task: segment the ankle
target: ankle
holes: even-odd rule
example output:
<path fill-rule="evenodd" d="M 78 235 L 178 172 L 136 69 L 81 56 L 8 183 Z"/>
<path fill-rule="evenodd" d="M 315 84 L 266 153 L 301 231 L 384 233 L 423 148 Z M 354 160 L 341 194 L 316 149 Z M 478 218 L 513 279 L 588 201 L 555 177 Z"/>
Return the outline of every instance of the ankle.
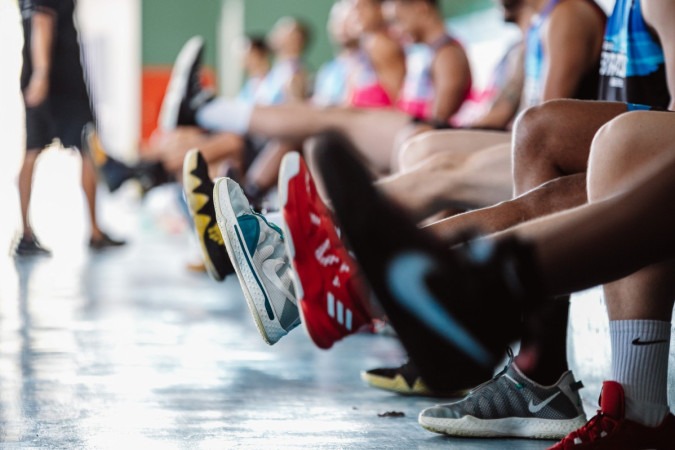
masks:
<path fill-rule="evenodd" d="M 627 395 L 625 399 L 625 418 L 648 427 L 658 427 L 664 420 L 670 411 L 668 405 L 647 402 L 635 400 Z"/>

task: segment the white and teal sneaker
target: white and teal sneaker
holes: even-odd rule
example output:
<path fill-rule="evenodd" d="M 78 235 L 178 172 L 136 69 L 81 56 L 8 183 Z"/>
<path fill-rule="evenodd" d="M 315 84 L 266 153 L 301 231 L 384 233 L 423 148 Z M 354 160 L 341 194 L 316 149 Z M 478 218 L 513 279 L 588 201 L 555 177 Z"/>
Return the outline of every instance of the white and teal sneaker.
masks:
<path fill-rule="evenodd" d="M 300 317 L 297 305 L 297 299 L 292 281 L 292 269 L 285 249 L 283 234 L 277 226 L 271 223 L 262 215 L 254 211 L 240 186 L 230 178 L 222 178 L 216 181 L 214 189 L 214 203 L 217 221 L 230 257 L 254 320 L 265 342 L 271 345 L 277 342 L 291 330 L 300 324 Z"/>
<path fill-rule="evenodd" d="M 542 386 L 529 379 L 512 362 L 491 380 L 474 389 L 461 401 L 427 408 L 419 414 L 419 423 L 427 430 L 452 436 L 487 438 L 513 437 L 539 439 L 561 439 L 585 424 L 586 418 L 578 391 L 584 386 L 575 380 L 571 371 L 565 372 L 554 386 Z"/>

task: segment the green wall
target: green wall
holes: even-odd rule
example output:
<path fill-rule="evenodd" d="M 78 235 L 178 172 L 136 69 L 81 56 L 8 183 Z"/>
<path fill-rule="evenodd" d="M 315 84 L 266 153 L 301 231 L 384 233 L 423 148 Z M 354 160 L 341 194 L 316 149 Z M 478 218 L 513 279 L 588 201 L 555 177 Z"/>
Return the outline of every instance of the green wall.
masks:
<path fill-rule="evenodd" d="M 222 0 L 142 0 L 142 59 L 144 65 L 165 65 L 172 64 L 179 50 L 186 40 L 197 33 L 206 39 L 206 48 L 205 61 L 207 65 L 215 66 L 217 28 L 220 15 Z M 326 21 L 333 0 L 243 0 L 245 7 L 245 18 L 244 29 L 246 33 L 265 34 L 278 18 L 287 15 L 296 16 L 308 22 L 312 26 L 313 37 L 307 59 L 309 67 L 315 70 L 331 56 L 331 48 L 325 30 Z M 486 8 L 495 4 L 492 0 L 441 0 L 443 11 L 447 18 Z"/>
<path fill-rule="evenodd" d="M 183 44 L 191 37 L 198 34 L 203 36 L 206 41 L 205 56 L 205 64 L 215 67 L 217 25 L 220 17 L 221 5 L 221 0 L 142 0 L 142 57 L 143 65 L 168 65 L 172 64 Z"/>
<path fill-rule="evenodd" d="M 312 38 L 306 59 L 310 69 L 315 70 L 325 61 L 329 58 L 332 52 L 326 32 L 326 23 L 333 0 L 244 0 L 246 6 L 244 29 L 246 33 L 265 34 L 281 16 L 291 16 L 299 18 L 310 25 L 312 33 Z"/>

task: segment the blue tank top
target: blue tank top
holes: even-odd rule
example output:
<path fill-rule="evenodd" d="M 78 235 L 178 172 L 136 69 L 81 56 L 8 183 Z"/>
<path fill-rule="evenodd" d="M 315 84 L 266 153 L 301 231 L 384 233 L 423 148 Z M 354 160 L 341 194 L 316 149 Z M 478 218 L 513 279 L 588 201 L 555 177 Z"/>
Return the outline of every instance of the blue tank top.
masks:
<path fill-rule="evenodd" d="M 544 83 L 546 79 L 545 64 L 547 56 L 545 53 L 542 36 L 542 30 L 553 10 L 562 0 L 551 0 L 540 13 L 536 15 L 526 35 L 525 66 L 525 81 L 523 99 L 523 108 L 535 106 L 543 102 Z M 598 67 L 595 66 L 585 74 L 572 98 L 592 100 L 597 99 L 598 87 Z M 605 20 L 605 14 L 594 1 L 588 0 Z"/>
<path fill-rule="evenodd" d="M 615 6 L 606 28 L 600 68 L 600 99 L 605 100 L 644 104 L 654 107 L 667 108 L 671 100 L 666 78 L 665 59 L 662 48 L 652 34 L 644 20 L 640 0 L 616 0 Z"/>

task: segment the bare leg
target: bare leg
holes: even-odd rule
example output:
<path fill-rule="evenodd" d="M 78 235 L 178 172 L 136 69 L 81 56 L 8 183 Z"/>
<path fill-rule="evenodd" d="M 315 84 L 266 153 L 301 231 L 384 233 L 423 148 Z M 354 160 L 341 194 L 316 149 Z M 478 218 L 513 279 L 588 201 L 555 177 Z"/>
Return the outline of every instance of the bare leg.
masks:
<path fill-rule="evenodd" d="M 506 143 L 476 151 L 457 164 L 457 157 L 451 152 L 437 153 L 410 171 L 380 181 L 378 185 L 382 191 L 411 211 L 414 218 L 419 221 L 448 208 L 464 211 L 468 209 L 477 208 L 503 201 L 511 197 L 513 189 L 511 171 L 510 144 Z"/>
<path fill-rule="evenodd" d="M 675 237 L 672 232 L 675 222 L 675 216 L 664 212 L 675 210 L 675 199 L 672 195 L 673 183 L 672 173 L 675 169 L 675 133 L 671 125 L 675 119 L 672 113 L 634 112 L 617 118 L 601 130 L 595 143 L 589 171 L 589 187 L 591 203 L 566 211 L 529 222 L 493 236 L 499 238 L 515 235 L 534 243 L 545 287 L 553 295 L 576 291 L 623 278 L 651 264 L 666 261 L 675 255 Z"/>
<path fill-rule="evenodd" d="M 97 173 L 93 161 L 88 153 L 82 153 L 82 186 L 87 200 L 88 210 L 91 226 L 91 238 L 95 240 L 103 237 L 97 221 L 96 208 Z"/>
<path fill-rule="evenodd" d="M 461 211 L 494 203 L 510 197 L 512 189 L 510 157 L 510 137 L 509 133 L 454 130 L 426 132 L 408 141 L 403 148 L 399 162 L 402 172 L 379 181 L 377 186 L 389 196 L 410 210 L 414 217 L 420 221 L 441 211 L 449 209 Z"/>
<path fill-rule="evenodd" d="M 517 121 L 514 137 L 514 179 L 516 198 L 488 208 L 467 213 L 432 225 L 430 229 L 451 245 L 455 244 L 458 231 L 471 227 L 490 233 L 503 230 L 529 220 L 584 204 L 587 200 L 585 175 L 591 144 L 596 133 L 606 122 L 627 111 L 624 104 L 604 102 L 586 102 L 571 100 L 555 100 L 527 110 Z"/>
<path fill-rule="evenodd" d="M 480 150 L 511 142 L 512 137 L 510 133 L 495 131 L 461 130 L 444 130 L 440 131 L 430 131 L 411 138 L 402 145 L 398 164 L 402 172 L 409 171 L 435 155 L 448 153 L 453 155 L 452 159 L 456 167 L 460 166 L 471 156 Z"/>
<path fill-rule="evenodd" d="M 249 132 L 267 137 L 294 140 L 303 140 L 328 129 L 336 129 L 348 136 L 367 159 L 377 170 L 387 173 L 390 169 L 391 158 L 394 150 L 396 134 L 410 122 L 410 116 L 396 110 L 363 110 L 343 108 L 320 109 L 306 104 L 295 104 L 269 107 L 256 107 L 251 117 Z"/>
<path fill-rule="evenodd" d="M 18 184 L 20 197 L 21 212 L 21 216 L 23 228 L 23 236 L 28 239 L 32 238 L 33 235 L 28 216 L 31 198 L 34 167 L 40 152 L 38 149 L 31 149 L 26 152 L 22 166 L 19 175 L 19 180 Z"/>
<path fill-rule="evenodd" d="M 281 161 L 286 154 L 301 147 L 301 145 L 290 141 L 271 141 L 256 158 L 251 165 L 246 176 L 246 186 L 253 186 L 261 192 L 265 192 L 274 186 L 277 182 Z"/>

